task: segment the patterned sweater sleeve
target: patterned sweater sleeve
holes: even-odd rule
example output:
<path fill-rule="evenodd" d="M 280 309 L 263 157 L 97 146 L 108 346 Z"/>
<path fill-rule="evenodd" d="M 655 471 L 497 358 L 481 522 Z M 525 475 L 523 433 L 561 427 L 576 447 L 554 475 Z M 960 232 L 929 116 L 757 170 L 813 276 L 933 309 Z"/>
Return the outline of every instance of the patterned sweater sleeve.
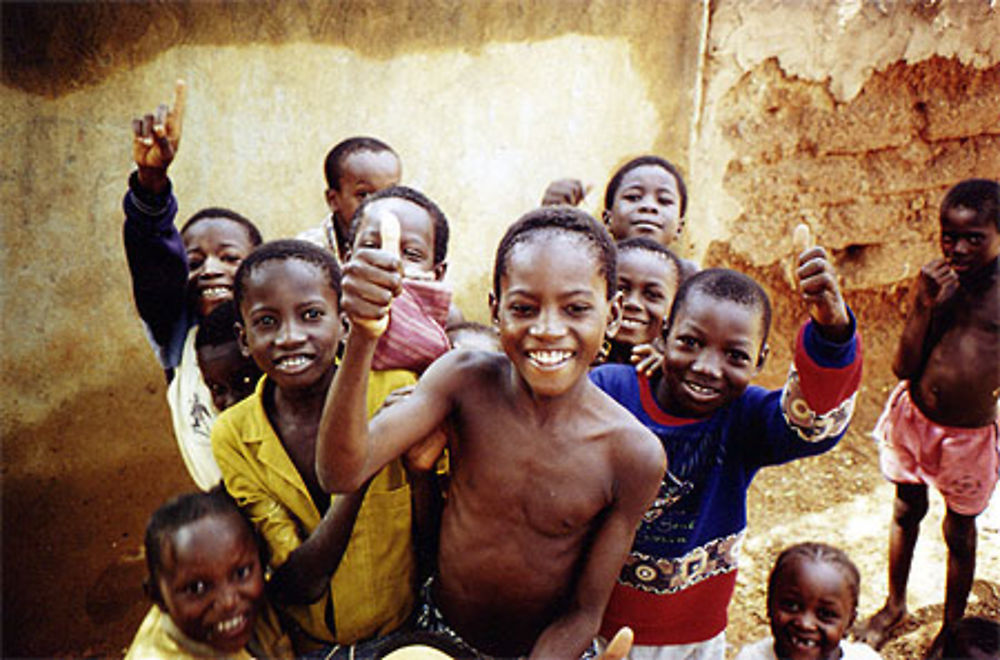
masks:
<path fill-rule="evenodd" d="M 785 462 L 797 458 L 821 453 L 833 447 L 845 433 L 852 418 L 862 371 L 862 347 L 854 316 L 851 312 L 851 338 L 842 343 L 832 342 L 823 337 L 815 323 L 810 320 L 801 327 L 797 337 L 794 360 L 783 388 L 769 392 L 756 387 L 747 393 L 741 421 L 736 427 L 750 429 L 754 441 L 747 443 L 749 464 L 756 467 Z"/>

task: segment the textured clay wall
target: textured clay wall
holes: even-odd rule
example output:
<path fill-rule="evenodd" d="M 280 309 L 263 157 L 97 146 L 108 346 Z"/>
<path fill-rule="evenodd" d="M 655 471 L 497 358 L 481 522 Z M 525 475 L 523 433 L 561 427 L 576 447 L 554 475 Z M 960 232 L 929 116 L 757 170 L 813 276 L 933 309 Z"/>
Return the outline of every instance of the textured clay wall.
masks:
<path fill-rule="evenodd" d="M 762 471 L 750 493 L 750 523 L 727 637 L 735 647 L 768 634 L 764 594 L 768 571 L 778 551 L 799 540 L 824 540 L 843 545 L 862 570 L 861 616 L 871 615 L 885 599 L 886 530 L 893 492 L 879 474 L 875 444 L 867 436 L 895 380 L 889 367 L 909 304 L 913 279 L 922 265 L 937 255 L 938 204 L 949 187 L 968 177 L 1000 178 L 1000 11 L 986 2 L 784 2 L 772 0 L 721 0 L 713 4 L 691 163 L 692 206 L 687 227 L 691 251 L 705 264 L 741 268 L 765 283 L 776 306 L 772 357 L 761 381 L 774 386 L 784 378 L 795 331 L 806 309 L 794 300 L 786 274 L 793 226 L 804 220 L 829 250 L 838 269 L 846 298 L 856 313 L 865 344 L 865 373 L 852 430 L 835 450 L 821 457 Z M 940 622 L 945 563 L 942 547 L 933 558 L 920 554 L 941 543 L 934 522 L 926 522 L 910 586 L 910 611 L 916 615 L 903 636 L 883 650 L 885 658 L 921 658 Z M 969 606 L 976 614 L 998 617 L 997 521 L 982 522 L 976 587 Z"/>
<path fill-rule="evenodd" d="M 171 439 L 162 378 L 134 312 L 122 248 L 120 203 L 130 166 L 129 119 L 170 99 L 175 77 L 188 80 L 189 100 L 183 142 L 172 173 L 183 217 L 206 205 L 231 206 L 257 221 L 267 238 L 289 235 L 318 223 L 324 214 L 322 161 L 331 144 L 352 134 L 374 134 L 393 144 L 403 158 L 405 182 L 424 190 L 441 205 L 453 223 L 449 280 L 468 317 L 485 319 L 486 284 L 497 240 L 509 222 L 536 204 L 548 180 L 574 174 L 601 186 L 623 157 L 651 151 L 683 159 L 689 132 L 702 11 L 700 4 L 608 1 L 466 2 L 392 1 L 213 3 L 209 2 L 4 4 L 0 137 L 3 258 L 0 432 L 3 440 L 3 656 L 116 653 L 128 642 L 143 613 L 141 535 L 148 513 L 168 495 L 192 488 Z"/>

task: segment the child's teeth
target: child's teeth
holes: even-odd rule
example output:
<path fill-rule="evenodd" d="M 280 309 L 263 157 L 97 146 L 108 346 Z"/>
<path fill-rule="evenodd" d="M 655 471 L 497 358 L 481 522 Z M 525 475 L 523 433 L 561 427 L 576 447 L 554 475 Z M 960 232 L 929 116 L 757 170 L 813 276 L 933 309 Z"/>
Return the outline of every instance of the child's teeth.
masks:
<path fill-rule="evenodd" d="M 227 620 L 219 622 L 215 627 L 216 631 L 224 634 L 236 629 L 244 623 L 246 616 L 242 614 Z"/>
<path fill-rule="evenodd" d="M 529 355 L 532 360 L 543 365 L 548 366 L 557 364 L 570 358 L 572 353 L 568 351 L 532 351 Z"/>
<path fill-rule="evenodd" d="M 229 296 L 229 287 L 210 287 L 202 290 L 201 294 L 203 298 L 209 298 L 213 299 Z"/>
<path fill-rule="evenodd" d="M 282 359 L 279 363 L 281 367 L 290 369 L 300 367 L 308 362 L 308 358 L 301 356 L 294 356 Z"/>

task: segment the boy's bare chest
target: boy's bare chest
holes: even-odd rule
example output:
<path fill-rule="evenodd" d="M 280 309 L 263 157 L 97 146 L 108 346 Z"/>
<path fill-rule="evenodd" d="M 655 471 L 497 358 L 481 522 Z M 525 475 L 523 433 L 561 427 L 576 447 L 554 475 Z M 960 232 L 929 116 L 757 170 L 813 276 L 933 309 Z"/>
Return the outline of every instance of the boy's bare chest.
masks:
<path fill-rule="evenodd" d="M 560 536 L 589 528 L 592 521 L 611 501 L 613 476 L 608 458 L 608 445 L 603 441 L 580 434 L 553 433 L 524 422 L 512 421 L 502 427 L 469 437 L 457 447 L 453 488 L 455 497 L 465 499 L 466 510 L 491 517 L 497 522 L 521 525 L 543 535 Z"/>

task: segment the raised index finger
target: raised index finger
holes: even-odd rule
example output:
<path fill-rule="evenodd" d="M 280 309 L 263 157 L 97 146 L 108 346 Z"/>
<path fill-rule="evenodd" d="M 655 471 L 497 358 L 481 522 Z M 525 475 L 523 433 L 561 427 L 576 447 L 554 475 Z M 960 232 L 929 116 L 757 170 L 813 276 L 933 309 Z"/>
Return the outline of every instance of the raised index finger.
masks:
<path fill-rule="evenodd" d="M 175 85 L 175 97 L 172 111 L 170 114 L 175 129 L 179 131 L 182 125 L 186 101 L 186 84 L 184 80 L 178 79 Z"/>

